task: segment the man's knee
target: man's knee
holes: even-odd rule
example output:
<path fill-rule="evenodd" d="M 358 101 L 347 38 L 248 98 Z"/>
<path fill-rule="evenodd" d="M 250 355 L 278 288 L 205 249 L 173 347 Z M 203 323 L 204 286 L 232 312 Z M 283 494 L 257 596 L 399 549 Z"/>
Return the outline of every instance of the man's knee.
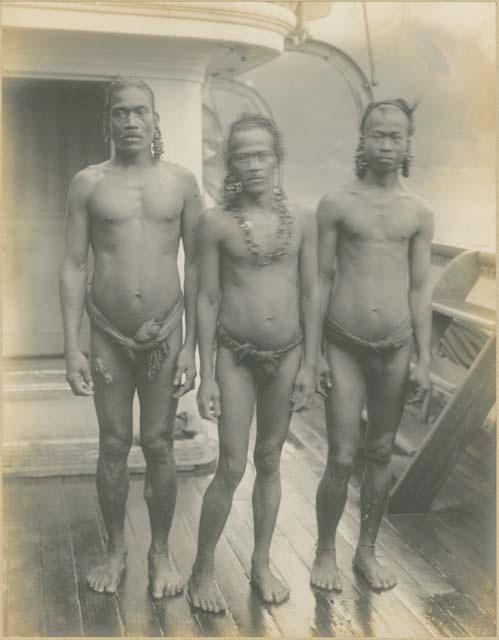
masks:
<path fill-rule="evenodd" d="M 348 481 L 352 474 L 354 469 L 355 459 L 355 454 L 352 452 L 339 452 L 329 456 L 328 459 L 326 471 L 332 480 L 343 480 Z"/>
<path fill-rule="evenodd" d="M 141 436 L 141 446 L 146 462 L 159 463 L 163 463 L 171 461 L 173 458 L 173 435 L 171 431 L 162 431 L 153 435 L 145 436 Z"/>
<path fill-rule="evenodd" d="M 374 443 L 366 443 L 365 456 L 367 462 L 372 464 L 381 466 L 389 464 L 391 459 L 393 447 L 391 438 L 389 441 L 382 441 Z"/>
<path fill-rule="evenodd" d="M 257 446 L 254 455 L 254 461 L 257 474 L 265 478 L 271 478 L 275 476 L 279 473 L 281 451 L 281 447 L 277 446 Z"/>
<path fill-rule="evenodd" d="M 126 460 L 130 451 L 132 443 L 132 436 L 121 436 L 114 434 L 104 434 L 106 435 L 101 435 L 99 443 L 100 455 L 109 461 L 119 461 Z"/>
<path fill-rule="evenodd" d="M 234 491 L 240 483 L 244 475 L 246 464 L 246 459 L 238 459 L 234 457 L 222 457 L 220 460 L 217 474 L 229 490 Z"/>

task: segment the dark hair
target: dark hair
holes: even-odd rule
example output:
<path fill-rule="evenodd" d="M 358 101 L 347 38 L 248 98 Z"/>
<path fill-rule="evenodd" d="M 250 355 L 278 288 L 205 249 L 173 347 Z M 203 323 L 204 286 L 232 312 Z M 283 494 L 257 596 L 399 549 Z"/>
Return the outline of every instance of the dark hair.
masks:
<path fill-rule="evenodd" d="M 409 124 L 409 135 L 414 134 L 414 121 L 413 114 L 417 106 L 417 103 L 411 107 L 404 99 L 393 99 L 391 100 L 383 100 L 369 103 L 366 108 L 360 124 L 360 130 L 363 135 L 365 131 L 365 127 L 368 117 L 375 109 L 384 107 L 385 106 L 390 106 L 398 108 L 408 118 Z"/>
<path fill-rule="evenodd" d="M 227 167 L 229 168 L 232 154 L 232 149 L 233 144 L 232 139 L 236 132 L 253 128 L 262 128 L 268 131 L 273 136 L 273 142 L 274 152 L 280 165 L 284 157 L 284 149 L 282 135 L 273 119 L 258 113 L 243 113 L 238 119 L 231 124 L 227 138 L 225 158 Z"/>

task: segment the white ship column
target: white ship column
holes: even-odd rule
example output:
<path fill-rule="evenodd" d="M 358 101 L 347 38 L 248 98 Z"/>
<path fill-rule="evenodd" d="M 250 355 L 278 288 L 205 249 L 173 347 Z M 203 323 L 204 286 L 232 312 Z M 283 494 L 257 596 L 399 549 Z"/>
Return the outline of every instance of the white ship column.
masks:
<path fill-rule="evenodd" d="M 200 81 L 184 79 L 180 81 L 154 78 L 148 82 L 155 94 L 155 104 L 160 120 L 160 124 L 165 150 L 164 158 L 187 168 L 194 173 L 201 188 L 202 185 L 202 134 L 201 103 L 202 85 Z"/>

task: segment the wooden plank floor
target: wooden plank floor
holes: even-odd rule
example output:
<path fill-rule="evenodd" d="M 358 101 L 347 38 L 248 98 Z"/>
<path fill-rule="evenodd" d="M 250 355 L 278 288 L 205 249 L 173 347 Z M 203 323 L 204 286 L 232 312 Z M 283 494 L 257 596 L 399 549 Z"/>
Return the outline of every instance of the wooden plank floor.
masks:
<path fill-rule="evenodd" d="M 495 448 L 491 435 L 479 432 L 437 498 L 431 513 L 420 516 L 389 516 L 383 520 L 378 554 L 399 575 L 397 588 L 384 594 L 374 594 L 363 580 L 352 574 L 351 563 L 359 528 L 358 504 L 361 463 L 353 481 L 338 537 L 339 562 L 345 589 L 340 595 L 315 594 L 308 584 L 316 534 L 314 507 L 315 491 L 324 466 L 326 452 L 320 403 L 309 412 L 295 417 L 282 456 L 282 503 L 271 555 L 275 570 L 288 582 L 292 591 L 289 601 L 279 606 L 263 606 L 248 583 L 252 542 L 251 490 L 255 472 L 251 461 L 234 501 L 233 509 L 217 551 L 216 578 L 230 609 L 226 616 L 192 612 L 183 596 L 155 603 L 147 593 L 146 556 L 149 540 L 147 511 L 142 496 L 143 477 L 132 476 L 126 524 L 129 559 L 127 573 L 116 596 L 95 595 L 84 585 L 88 568 L 104 553 L 104 533 L 96 499 L 93 478 L 4 479 L 4 635 L 9 636 L 246 636 L 299 637 L 322 636 L 363 637 L 495 636 Z M 211 476 L 181 476 L 179 480 L 178 502 L 171 538 L 172 553 L 181 573 L 187 579 L 194 557 L 201 500 Z M 394 461 L 395 470 L 405 462 L 397 457 Z"/>

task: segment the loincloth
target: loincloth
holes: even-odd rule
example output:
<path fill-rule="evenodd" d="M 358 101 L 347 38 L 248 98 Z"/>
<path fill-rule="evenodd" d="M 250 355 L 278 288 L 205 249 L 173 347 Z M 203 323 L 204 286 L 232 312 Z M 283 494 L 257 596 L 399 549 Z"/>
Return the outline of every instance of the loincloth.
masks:
<path fill-rule="evenodd" d="M 369 341 L 361 338 L 351 333 L 340 323 L 330 318 L 326 318 L 324 325 L 324 335 L 329 343 L 348 349 L 354 349 L 367 353 L 371 352 L 380 355 L 386 352 L 398 349 L 408 342 L 411 338 L 413 333 L 411 316 L 407 316 L 407 318 L 390 333 L 386 338 L 375 341 Z"/>
<path fill-rule="evenodd" d="M 222 346 L 227 348 L 234 354 L 237 365 L 242 365 L 246 366 L 252 370 L 255 376 L 257 382 L 265 383 L 274 377 L 281 357 L 302 343 L 303 339 L 303 334 L 301 328 L 298 328 L 295 334 L 287 344 L 275 350 L 262 350 L 250 343 L 242 343 L 230 336 L 220 324 L 217 331 L 217 338 L 218 346 Z"/>
<path fill-rule="evenodd" d="M 115 327 L 111 323 L 96 306 L 92 299 L 91 293 L 89 293 L 86 300 L 86 310 L 91 323 L 112 338 L 113 341 L 122 346 L 126 354 L 132 361 L 136 361 L 136 354 L 142 352 L 150 352 L 147 373 L 148 380 L 153 380 L 160 370 L 163 363 L 167 358 L 169 354 L 168 338 L 178 326 L 182 319 L 184 308 L 183 296 L 181 294 L 167 317 L 162 320 L 153 319 L 143 323 L 133 336 L 127 336 Z"/>

